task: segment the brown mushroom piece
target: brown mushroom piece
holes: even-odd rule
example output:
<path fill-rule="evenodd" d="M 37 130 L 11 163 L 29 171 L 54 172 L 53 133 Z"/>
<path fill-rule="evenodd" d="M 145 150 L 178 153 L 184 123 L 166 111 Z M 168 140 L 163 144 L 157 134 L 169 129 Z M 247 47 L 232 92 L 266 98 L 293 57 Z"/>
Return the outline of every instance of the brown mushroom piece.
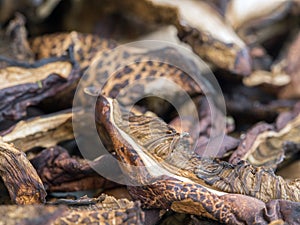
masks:
<path fill-rule="evenodd" d="M 245 172 L 242 176 L 234 177 L 229 175 L 231 191 L 238 193 L 243 193 L 242 188 L 253 190 L 246 193 L 261 198 L 267 202 L 273 198 L 281 197 L 294 200 L 299 202 L 299 185 L 297 182 L 289 184 L 283 183 L 282 190 L 282 196 L 277 196 L 278 190 L 271 188 L 272 185 L 276 186 L 273 181 L 264 183 L 270 186 L 257 189 L 253 189 L 247 179 L 249 173 L 246 168 L 236 168 L 228 164 L 228 167 L 221 168 L 223 164 L 196 157 L 186 147 L 185 142 L 175 130 L 169 127 L 158 118 L 154 117 L 138 116 L 123 117 L 118 108 L 118 103 L 114 100 L 100 96 L 98 99 L 96 107 L 96 121 L 99 126 L 104 126 L 112 140 L 116 153 L 118 159 L 121 160 L 120 165 L 123 172 L 128 178 L 128 184 L 141 185 L 137 186 L 129 187 L 130 192 L 134 198 L 141 200 L 144 206 L 168 209 L 170 208 L 178 212 L 196 214 L 230 224 L 237 224 L 242 221 L 247 224 L 251 224 L 255 220 L 261 220 L 263 225 L 267 223 L 265 218 L 271 219 L 267 211 L 260 213 L 267 207 L 263 201 L 244 195 L 230 194 L 222 190 L 222 184 L 217 188 L 212 185 L 205 182 L 206 178 L 202 179 L 198 177 L 194 169 L 201 169 L 201 164 L 206 166 L 208 175 L 221 176 L 221 183 L 228 175 L 226 171 L 235 171 Z M 268 171 L 263 171 L 264 180 L 272 179 L 272 174 Z M 217 180 L 211 183 L 218 184 Z M 289 204 L 300 204 L 295 202 Z M 260 212 L 256 218 L 254 216 Z M 259 170 L 257 174 L 259 178 Z M 242 186 L 238 183 L 241 182 Z"/>
<path fill-rule="evenodd" d="M 178 30 L 178 35 L 181 40 L 189 44 L 197 54 L 217 66 L 240 75 L 249 75 L 252 69 L 251 60 L 248 48 L 244 42 L 240 39 L 230 26 L 224 23 L 224 19 L 215 8 L 203 1 L 198 1 L 192 0 L 182 1 L 178 0 L 174 1 L 164 0 L 147 0 L 143 1 L 127 1 L 121 3 L 123 12 L 129 12 L 135 16 L 140 18 L 145 21 L 155 23 L 174 24 Z"/>
<path fill-rule="evenodd" d="M 24 225 L 52 224 L 50 225 L 73 224 L 93 224 L 98 223 L 104 224 L 127 225 L 133 224 L 142 225 L 144 221 L 144 214 L 140 207 L 140 203 L 138 201 L 134 202 L 126 199 L 116 199 L 110 196 L 102 195 L 99 198 L 93 198 L 83 197 L 77 200 L 61 199 L 47 204 L 52 204 L 50 205 L 36 205 L 26 206 L 4 205 L 0 206 L 1 223 L 11 225 L 16 223 Z"/>
<path fill-rule="evenodd" d="M 72 126 L 72 113 L 68 111 L 67 111 L 36 117 L 29 119 L 20 121 L 16 124 L 9 128 L 0 132 L 0 139 L 4 142 L 9 143 L 13 143 L 16 147 L 21 149 L 26 152 L 36 147 L 45 147 L 45 148 L 53 146 L 63 141 L 74 139 L 74 136 Z"/>
<path fill-rule="evenodd" d="M 100 158 L 93 161 L 91 161 L 77 157 L 71 157 L 67 151 L 60 146 L 56 146 L 48 149 L 45 149 L 30 160 L 33 166 L 36 170 L 40 177 L 47 191 L 58 191 L 62 192 L 71 191 L 77 191 L 90 190 L 102 188 L 110 188 L 114 187 L 118 185 L 102 177 L 93 169 L 98 167 L 105 163 L 105 157 Z"/>
<path fill-rule="evenodd" d="M 46 192 L 42 183 L 36 171 L 30 163 L 26 157 L 24 152 L 22 152 L 14 147 L 10 144 L 5 143 L 1 141 L 0 144 L 0 163 L 1 167 L 0 172 L 1 177 L 8 191 L 12 201 L 17 204 L 32 204 L 43 203 L 45 202 Z"/>
<path fill-rule="evenodd" d="M 283 112 L 277 117 L 276 124 L 274 125 L 264 123 L 260 123 L 256 125 L 246 133 L 242 139 L 240 144 L 236 151 L 232 155 L 229 161 L 234 164 L 242 160 L 246 160 L 251 164 L 257 166 L 262 166 L 276 169 L 275 168 L 285 159 L 291 158 L 295 154 L 299 151 L 299 148 L 289 148 L 289 145 L 293 144 L 299 144 L 300 141 L 298 133 L 299 131 L 300 108 L 299 103 L 295 105 L 293 110 L 289 112 Z"/>
<path fill-rule="evenodd" d="M 72 60 L 72 57 L 64 56 L 60 58 L 52 58 L 42 61 L 38 61 L 33 64 L 21 63 L 11 60 L 2 59 L 5 61 L 9 61 L 9 65 L 4 68 L 0 69 L 0 79 L 1 83 L 0 88 L 0 98 L 1 104 L 0 117 L 0 121 L 7 119 L 16 120 L 21 118 L 26 115 L 26 109 L 30 106 L 36 105 L 47 98 L 52 97 L 74 85 L 75 85 L 79 78 L 79 72 L 77 63 Z M 72 56 L 72 46 L 69 52 Z"/>

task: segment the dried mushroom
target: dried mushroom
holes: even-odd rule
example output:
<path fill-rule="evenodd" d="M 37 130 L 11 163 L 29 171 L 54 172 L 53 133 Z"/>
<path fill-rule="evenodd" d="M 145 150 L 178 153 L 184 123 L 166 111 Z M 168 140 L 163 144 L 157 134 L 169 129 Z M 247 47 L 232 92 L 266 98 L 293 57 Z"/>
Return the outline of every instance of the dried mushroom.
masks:
<path fill-rule="evenodd" d="M 14 146 L 0 141 L 0 166 L 1 164 L 0 174 L 13 202 L 17 204 L 31 204 L 44 203 L 45 201 L 46 193 L 43 185 L 36 171 L 32 166 L 26 157 L 24 153 L 17 149 L 13 147 Z"/>
<path fill-rule="evenodd" d="M 21 149 L 25 152 L 35 147 L 45 147 L 45 148 L 53 146 L 60 142 L 68 140 L 75 138 L 74 137 L 72 126 L 72 112 L 61 112 L 56 114 L 32 118 L 28 120 L 24 120 L 19 122 L 15 125 L 6 130 L 0 132 L 0 139 L 5 142 L 9 143 L 13 143 L 16 147 Z"/>
<path fill-rule="evenodd" d="M 111 188 L 117 185 L 105 179 L 98 174 L 96 172 L 93 168 L 100 166 L 103 160 L 99 159 L 92 162 L 87 160 L 76 157 L 71 157 L 67 151 L 61 147 L 57 146 L 44 150 L 31 159 L 30 161 L 40 177 L 45 187 L 49 191 L 70 191 L 91 190 L 101 188 Z"/>
<path fill-rule="evenodd" d="M 138 16 L 147 21 L 153 22 L 170 23 L 175 25 L 178 30 L 178 35 L 181 40 L 191 45 L 195 52 L 205 59 L 206 59 L 219 67 L 232 71 L 240 75 L 248 75 L 251 71 L 251 58 L 247 46 L 236 34 L 231 27 L 224 23 L 224 19 L 219 13 L 219 12 L 208 4 L 202 1 L 189 0 L 185 1 L 151 0 L 145 0 L 138 3 L 131 1 L 126 1 L 124 8 L 136 16 Z"/>
<path fill-rule="evenodd" d="M 299 121 L 300 117 L 299 110 L 299 104 L 297 104 L 292 112 L 287 112 L 283 113 L 277 118 L 276 125 L 274 126 L 265 123 L 261 123 L 255 126 L 250 130 L 246 134 L 240 144 L 238 148 L 232 155 L 229 162 L 236 163 L 242 160 L 247 160 L 250 164 L 258 166 L 263 166 L 271 168 L 276 168 L 278 164 L 282 162 L 285 158 L 289 158 L 300 150 L 296 148 L 291 148 L 287 152 L 288 148 L 284 147 L 290 143 L 298 144 L 300 140 L 298 135 L 299 129 Z"/>
<path fill-rule="evenodd" d="M 299 181 L 287 183 L 280 177 L 275 177 L 272 171 L 268 171 L 258 168 L 256 172 L 252 166 L 233 167 L 229 164 L 216 163 L 216 167 L 211 161 L 197 157 L 189 150 L 187 142 L 173 129 L 169 127 L 156 117 L 136 116 L 124 117 L 118 109 L 118 103 L 114 100 L 100 96 L 96 108 L 96 120 L 99 126 L 104 126 L 112 140 L 117 156 L 121 161 L 120 165 L 123 173 L 127 174 L 130 182 L 140 184 L 141 186 L 130 187 L 130 193 L 147 207 L 170 208 L 178 212 L 195 214 L 218 220 L 225 223 L 234 224 L 241 219 L 249 224 L 255 220 L 254 216 L 256 211 L 265 208 L 265 204 L 260 200 L 242 195 L 228 194 L 228 192 L 242 193 L 254 196 L 267 202 L 273 198 L 282 198 L 299 201 Z M 218 186 L 218 180 L 226 184 L 226 178 L 230 179 L 228 187 L 222 185 Z M 254 173 L 255 179 L 247 179 L 250 173 Z M 249 207 L 249 203 L 255 205 L 260 204 L 260 207 Z M 258 186 L 261 182 L 267 186 Z M 207 178 L 212 177 L 211 184 Z M 230 206 L 230 213 L 226 210 Z M 206 171 L 200 171 L 204 167 Z M 281 186 L 277 187 L 277 181 Z M 260 219 L 264 221 L 264 215 Z M 242 174 L 236 176 L 237 172 Z M 282 191 L 280 195 L 277 191 Z M 250 213 L 250 209 L 255 210 Z M 149 129 L 151 126 L 151 134 Z M 225 171 L 233 171 L 228 173 Z"/>
<path fill-rule="evenodd" d="M 4 68 L 0 70 L 1 81 L 0 98 L 1 105 L 0 116 L 0 122 L 5 119 L 16 120 L 26 115 L 26 110 L 28 106 L 36 105 L 46 98 L 52 97 L 78 82 L 79 76 L 79 72 L 77 67 L 74 63 L 71 58 L 63 56 L 64 57 L 51 59 L 43 61 L 38 61 L 33 64 L 22 64 L 12 61 Z M 71 48 L 69 53 L 73 54 Z"/>
<path fill-rule="evenodd" d="M 141 209 L 139 202 L 132 202 L 125 199 L 118 199 L 108 196 L 103 195 L 98 198 L 92 199 L 86 197 L 78 200 L 61 200 L 56 202 L 58 206 L 41 205 L 23 206 L 6 205 L 0 206 L 1 212 L 0 211 L 1 219 L 0 224 L 6 224 L 8 225 L 17 223 L 22 225 L 49 224 L 57 225 L 66 224 L 93 224 L 97 223 L 123 225 L 135 224 L 139 225 L 144 223 L 144 214 Z"/>

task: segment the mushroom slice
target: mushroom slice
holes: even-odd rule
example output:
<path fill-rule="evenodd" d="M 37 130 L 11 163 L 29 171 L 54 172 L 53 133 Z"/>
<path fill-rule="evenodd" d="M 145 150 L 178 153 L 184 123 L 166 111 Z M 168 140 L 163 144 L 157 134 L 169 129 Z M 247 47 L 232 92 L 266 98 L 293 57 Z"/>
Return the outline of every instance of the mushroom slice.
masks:
<path fill-rule="evenodd" d="M 172 179 L 180 181 L 184 184 L 192 184 L 218 196 L 222 196 L 228 193 L 235 193 L 244 194 L 256 197 L 266 202 L 272 199 L 282 198 L 287 200 L 300 201 L 299 181 L 286 182 L 280 177 L 276 177 L 272 171 L 261 168 L 257 168 L 248 164 L 242 164 L 235 166 L 228 163 L 216 161 L 201 157 L 194 153 L 186 137 L 185 133 L 180 134 L 157 117 L 125 115 L 120 112 L 117 101 L 100 95 L 97 102 L 96 115 L 97 127 L 104 126 L 113 143 L 117 156 L 120 160 L 120 166 L 124 174 L 127 174 L 129 181 L 136 185 L 146 185 L 162 179 Z"/>
<path fill-rule="evenodd" d="M 17 204 L 32 204 L 43 203 L 45 200 L 46 192 L 42 183 L 37 173 L 26 157 L 25 153 L 15 148 L 13 145 L 0 141 L 0 175 L 4 183 L 7 188 L 12 201 Z"/>
<path fill-rule="evenodd" d="M 6 130 L 1 132 L 1 140 L 7 143 L 13 143 L 16 147 L 21 149 L 25 152 L 35 147 L 49 147 L 53 146 L 62 141 L 69 140 L 74 138 L 72 127 L 72 112 L 61 112 L 61 113 L 33 118 L 19 122 L 15 125 Z"/>
<path fill-rule="evenodd" d="M 224 69 L 229 70 L 240 75 L 249 75 L 252 69 L 252 61 L 247 46 L 238 36 L 235 32 L 225 21 L 221 14 L 215 8 L 203 1 L 191 0 L 187 0 L 183 1 L 179 0 L 146 0 L 138 2 L 132 1 L 127 1 L 123 3 L 124 9 L 123 11 L 132 13 L 135 17 L 139 17 L 148 22 L 157 23 L 172 24 L 176 26 L 178 30 L 178 35 L 181 40 L 189 44 L 197 54 L 213 64 Z"/>
<path fill-rule="evenodd" d="M 241 142 L 238 148 L 232 155 L 229 162 L 237 163 L 241 160 L 246 160 L 251 164 L 257 166 L 262 166 L 272 168 L 277 168 L 278 164 L 282 162 L 285 158 L 289 158 L 293 155 L 299 151 L 299 148 L 288 148 L 288 145 L 300 143 L 299 131 L 300 127 L 300 105 L 298 103 L 291 112 L 284 112 L 279 115 L 276 122 L 276 126 L 268 125 L 270 124 L 262 123 L 258 124 L 248 131 Z"/>

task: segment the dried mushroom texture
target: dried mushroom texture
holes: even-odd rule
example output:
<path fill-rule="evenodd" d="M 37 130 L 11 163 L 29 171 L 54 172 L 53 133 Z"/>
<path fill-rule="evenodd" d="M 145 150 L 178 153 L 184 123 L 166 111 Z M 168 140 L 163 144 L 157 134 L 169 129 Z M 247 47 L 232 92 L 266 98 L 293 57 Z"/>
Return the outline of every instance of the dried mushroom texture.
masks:
<path fill-rule="evenodd" d="M 153 23 L 158 23 L 173 24 L 177 27 L 179 38 L 183 41 L 188 43 L 194 50 L 199 55 L 215 65 L 242 75 L 248 75 L 251 71 L 251 58 L 247 46 L 237 35 L 230 26 L 224 23 L 224 19 L 215 8 L 202 1 L 191 0 L 183 1 L 177 0 L 173 1 L 165 0 L 146 0 L 144 1 L 128 1 L 120 3 L 122 6 L 122 12 L 129 12 L 135 16 L 141 18 L 145 21 Z"/>
<path fill-rule="evenodd" d="M 15 125 L 4 131 L 0 131 L 0 138 L 3 142 L 12 143 L 18 148 L 25 152 L 35 147 L 45 147 L 45 148 L 53 146 L 60 142 L 72 139 L 74 138 L 73 130 L 72 125 L 72 112 L 59 112 L 61 113 L 50 114 L 45 116 L 41 116 L 33 118 L 26 120 L 20 121 Z"/>
<path fill-rule="evenodd" d="M 134 104 L 140 100 L 144 96 L 152 96 L 155 92 L 160 98 L 171 99 L 176 99 L 178 103 L 184 99 L 186 93 L 193 95 L 199 95 L 203 92 L 195 80 L 199 74 L 199 67 L 190 58 L 185 56 L 178 50 L 172 47 L 164 46 L 152 49 L 128 47 L 119 49 L 115 51 L 106 50 L 101 52 L 97 55 L 97 59 L 87 72 L 88 76 L 81 80 L 79 91 L 77 91 L 78 102 L 83 105 L 87 105 L 88 99 L 84 92 L 90 93 L 97 96 L 98 93 L 117 99 L 122 105 L 126 106 Z M 155 101 L 150 101 L 148 105 L 156 114 L 163 110 L 163 106 Z"/>
<path fill-rule="evenodd" d="M 44 35 L 36 37 L 30 40 L 30 46 L 32 50 L 36 55 L 36 59 L 42 59 L 52 57 L 59 57 L 63 55 L 68 49 L 70 45 L 74 44 L 74 54 L 75 60 L 79 62 L 81 69 L 85 69 L 90 66 L 93 60 L 100 51 L 107 49 L 111 49 L 116 47 L 116 43 L 112 40 L 100 38 L 99 36 L 91 34 L 84 34 L 73 31 L 69 33 L 57 33 Z"/>
<path fill-rule="evenodd" d="M 271 125 L 264 123 L 258 124 L 246 133 L 240 144 L 238 148 L 232 155 L 229 162 L 235 163 L 234 164 L 241 160 L 246 160 L 251 164 L 257 166 L 263 166 L 271 168 L 276 168 L 278 164 L 282 162 L 286 158 L 288 158 L 299 151 L 299 148 L 288 148 L 293 143 L 298 145 L 300 141 L 299 137 L 300 117 L 300 108 L 298 103 L 291 112 L 287 112 L 283 113 L 278 117 L 276 122 L 276 126 Z"/>
<path fill-rule="evenodd" d="M 200 188 L 217 196 L 222 196 L 228 193 L 233 193 L 249 195 L 260 199 L 266 202 L 272 199 L 276 199 L 280 198 L 295 201 L 300 201 L 300 184 L 298 180 L 286 182 L 280 177 L 275 176 L 271 170 L 266 170 L 262 168 L 257 168 L 247 164 L 240 164 L 235 166 L 225 162 L 220 162 L 202 158 L 194 153 L 184 135 L 178 133 L 167 125 L 160 119 L 156 117 L 138 116 L 134 116 L 124 117 L 118 109 L 118 105 L 116 101 L 108 98 L 99 97 L 97 104 L 96 115 L 96 120 L 99 126 L 104 126 L 107 130 L 115 149 L 117 157 L 121 160 L 120 166 L 124 173 L 128 175 L 128 181 L 142 185 L 148 184 L 157 181 L 159 187 L 159 182 L 168 182 L 169 179 L 175 179 L 175 182 L 182 182 L 182 186 L 189 185 L 195 188 Z M 175 188 L 170 190 L 165 187 L 161 187 L 162 191 L 168 190 L 177 193 Z M 147 198 L 143 198 L 143 202 L 147 202 Z"/>
<path fill-rule="evenodd" d="M 270 23 L 280 19 L 285 16 L 288 12 L 291 6 L 291 0 L 271 2 L 267 0 L 246 1 L 232 0 L 228 3 L 225 15 L 226 20 L 234 29 L 239 31 L 251 28 L 259 27 L 270 24 Z"/>
<path fill-rule="evenodd" d="M 0 50 L 1 58 L 8 58 L 16 60 L 18 60 L 26 62 L 32 62 L 34 61 L 34 57 L 33 53 L 30 48 L 27 38 L 27 31 L 25 27 L 25 19 L 22 15 L 17 13 L 14 19 L 10 21 L 5 30 L 0 30 Z M 4 68 L 6 63 L 0 60 L 0 68 Z"/>
<path fill-rule="evenodd" d="M 281 199 L 299 202 L 300 200 L 300 180 L 285 181 L 282 177 L 275 175 L 273 171 L 260 167 L 255 167 L 244 162 L 240 162 L 236 165 L 233 165 L 226 162 L 220 162 L 206 159 L 208 160 L 200 160 L 196 167 L 195 172 L 199 178 L 203 179 L 208 184 L 223 191 L 230 193 L 237 193 L 256 197 L 257 198 L 266 202 L 272 199 Z"/>
<path fill-rule="evenodd" d="M 0 163 L 1 167 L 0 172 L 1 177 L 4 183 L 7 188 L 12 201 L 17 204 L 32 204 L 43 203 L 45 200 L 46 193 L 43 185 L 36 171 L 32 166 L 26 157 L 24 153 L 15 148 L 11 145 L 6 143 L 0 142 Z"/>
<path fill-rule="evenodd" d="M 97 160 L 93 161 L 88 161 L 88 160 L 76 157 L 71 157 L 67 151 L 61 147 L 57 146 L 44 150 L 31 159 L 30 161 L 40 177 L 45 187 L 49 191 L 71 191 L 92 190 L 102 188 L 111 188 L 117 185 L 113 183 L 100 176 L 93 168 L 99 166 L 104 163 L 101 158 Z"/>
<path fill-rule="evenodd" d="M 300 203 L 283 200 L 273 200 L 266 203 L 255 198 L 243 195 L 231 194 L 218 195 L 210 192 L 198 184 L 193 184 L 180 181 L 169 178 L 170 179 L 159 180 L 148 186 L 144 186 L 128 187 L 133 198 L 140 199 L 144 207 L 150 208 L 155 207 L 166 209 L 171 209 L 177 212 L 198 215 L 212 219 L 222 223 L 233 225 L 240 224 L 245 224 L 250 225 L 255 223 L 264 225 L 268 225 L 272 221 L 280 219 L 284 221 L 287 224 L 297 224 L 300 222 L 299 217 L 299 211 Z"/>
<path fill-rule="evenodd" d="M 54 58 L 42 61 L 38 61 L 33 64 L 19 63 L 12 61 L 11 60 L 10 65 L 0 70 L 1 81 L 0 98 L 1 105 L 0 114 L 0 122 L 5 119 L 16 120 L 26 115 L 26 109 L 30 106 L 36 105 L 45 99 L 52 97 L 74 85 L 79 79 L 79 75 L 78 65 L 72 59 L 72 47 L 70 47 L 68 56 L 64 56 L 60 58 Z"/>
<path fill-rule="evenodd" d="M 58 225 L 65 224 L 108 224 L 123 225 L 135 224 L 140 225 L 144 224 L 144 215 L 139 202 L 133 202 L 126 199 L 120 199 L 118 200 L 109 196 L 102 195 L 98 198 L 90 198 L 84 197 L 77 200 L 61 200 L 57 201 L 57 205 L 36 205 L 28 206 L 4 205 L 0 206 L 0 210 L 1 219 L 0 224 L 11 225 L 16 224 L 27 225 L 52 224 Z"/>
<path fill-rule="evenodd" d="M 1 215 L 0 224 L 3 225 L 13 225 L 17 224 L 22 225 L 41 225 L 39 224 L 49 225 L 53 224 L 53 222 L 63 215 L 63 214 L 68 208 L 63 206 L 55 207 L 57 206 L 34 205 L 26 205 L 22 206 L 14 205 L 0 205 L 0 217 Z"/>
<path fill-rule="evenodd" d="M 57 219 L 53 224 L 57 225 L 62 224 L 92 224 L 96 223 L 105 224 L 125 225 L 134 224 L 140 225 L 144 224 L 144 214 L 142 210 L 138 201 L 133 202 L 126 199 L 120 199 L 118 200 L 110 196 L 102 195 L 96 199 L 82 198 L 78 200 L 72 201 L 68 200 L 66 205 L 69 205 L 69 211 L 64 212 L 63 216 Z"/>

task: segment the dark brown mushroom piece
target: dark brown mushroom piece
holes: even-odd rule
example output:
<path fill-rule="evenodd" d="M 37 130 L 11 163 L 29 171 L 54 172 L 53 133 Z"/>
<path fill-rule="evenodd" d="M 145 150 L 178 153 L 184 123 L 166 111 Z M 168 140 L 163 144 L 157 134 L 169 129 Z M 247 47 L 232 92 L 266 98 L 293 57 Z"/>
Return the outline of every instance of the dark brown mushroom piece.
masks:
<path fill-rule="evenodd" d="M 89 190 L 93 190 L 101 188 L 110 188 L 118 186 L 118 185 L 114 183 L 107 180 L 98 174 L 93 168 L 96 168 L 104 164 L 105 158 L 99 158 L 94 161 L 90 161 L 77 157 L 71 157 L 68 152 L 68 151 L 59 146 L 55 146 L 48 149 L 45 149 L 30 160 L 33 166 L 36 170 L 40 177 L 47 191 L 53 192 L 57 191 L 62 192 L 69 192 Z"/>
<path fill-rule="evenodd" d="M 53 58 L 42 61 L 38 61 L 33 64 L 24 64 L 9 60 L 9 65 L 0 70 L 1 79 L 0 92 L 0 100 L 1 104 L 0 117 L 0 122 L 5 119 L 14 120 L 20 119 L 26 115 L 26 109 L 30 106 L 36 105 L 45 99 L 52 97 L 63 91 L 73 85 L 75 85 L 79 78 L 79 71 L 76 63 L 68 56 L 64 56 L 61 58 Z M 72 47 L 68 53 L 72 54 Z"/>
<path fill-rule="evenodd" d="M 26 158 L 25 153 L 17 149 L 11 145 L 0 141 L 0 163 L 1 167 L 0 172 L 1 177 L 8 191 L 12 201 L 17 204 L 32 204 L 43 203 L 45 202 L 46 192 L 44 188 L 43 184 L 36 171 L 30 163 L 28 159 Z"/>
<path fill-rule="evenodd" d="M 133 202 L 126 199 L 116 199 L 112 197 L 104 195 L 102 195 L 98 198 L 91 198 L 85 197 L 75 200 L 62 199 L 49 203 L 50 205 L 34 205 L 28 206 L 4 205 L 0 206 L 1 223 L 11 225 L 17 223 L 23 225 L 52 224 L 50 225 L 73 224 L 90 224 L 97 223 L 123 225 L 135 224 L 140 225 L 144 224 L 144 214 L 138 201 Z"/>
<path fill-rule="evenodd" d="M 68 206 L 68 210 L 64 212 L 65 213 L 52 224 L 56 224 L 54 225 L 74 223 L 78 224 L 91 224 L 95 223 L 106 224 L 126 225 L 135 224 L 140 225 L 144 224 L 144 213 L 140 206 L 140 202 L 136 201 L 130 201 L 126 199 L 116 199 L 113 197 L 105 195 L 102 195 L 97 198 L 93 198 L 83 197 L 77 200 L 60 200 L 50 204 L 63 204 Z"/>

